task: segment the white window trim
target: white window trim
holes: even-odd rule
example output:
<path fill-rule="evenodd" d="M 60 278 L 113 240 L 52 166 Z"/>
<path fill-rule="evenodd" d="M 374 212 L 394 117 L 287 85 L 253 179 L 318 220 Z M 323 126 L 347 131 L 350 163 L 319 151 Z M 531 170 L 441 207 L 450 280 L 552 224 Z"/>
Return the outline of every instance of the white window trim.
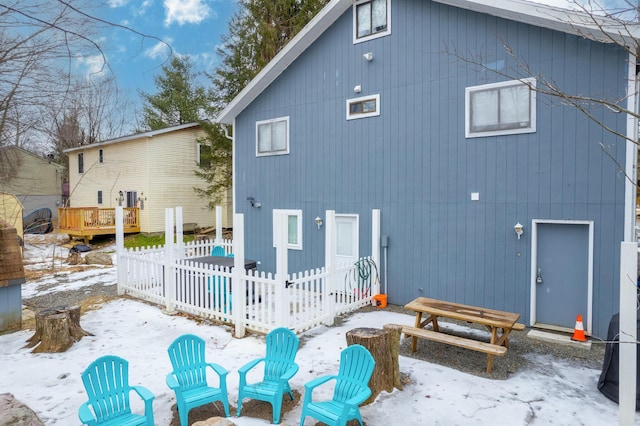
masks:
<path fill-rule="evenodd" d="M 359 38 L 357 36 L 357 5 L 364 3 L 372 1 L 370 0 L 362 0 L 354 3 L 352 8 L 353 22 L 353 44 L 357 44 L 366 41 L 389 35 L 391 34 L 391 0 L 386 0 L 387 6 L 387 28 L 385 31 L 379 32 L 366 36 Z"/>
<path fill-rule="evenodd" d="M 346 102 L 346 119 L 349 120 L 371 117 L 380 115 L 380 94 L 373 94 L 375 95 L 362 96 L 362 97 L 347 99 Z M 357 114 L 350 114 L 350 104 L 364 101 L 368 100 L 375 100 L 376 104 L 376 111 L 367 113 Z"/>
<path fill-rule="evenodd" d="M 490 137 L 488 136 L 509 135 L 531 133 L 536 132 L 536 79 L 534 78 L 527 78 L 519 80 L 513 80 L 483 85 L 474 86 L 465 88 L 465 138 Z M 484 131 L 485 132 L 471 132 L 471 121 L 470 110 L 471 104 L 470 102 L 471 94 L 476 91 L 520 85 L 522 84 L 531 87 L 530 106 L 530 112 L 531 126 L 524 128 Z"/>
<path fill-rule="evenodd" d="M 285 116 L 266 120 L 256 121 L 255 132 L 255 148 L 257 157 L 269 156 L 280 155 L 284 155 L 289 154 L 290 147 L 289 122 L 289 116 Z M 259 147 L 258 130 L 260 125 L 265 124 L 269 124 L 278 122 L 282 121 L 286 122 L 286 149 L 282 151 L 273 151 L 262 153 L 259 152 Z"/>
<path fill-rule="evenodd" d="M 276 247 L 276 230 L 277 226 L 276 222 L 277 212 L 283 212 L 287 217 L 292 216 L 297 216 L 298 219 L 297 224 L 297 230 L 298 240 L 297 244 L 287 243 L 287 249 L 301 250 L 303 249 L 302 226 L 302 210 L 296 209 L 273 209 L 273 222 L 272 226 L 273 232 L 273 246 Z"/>

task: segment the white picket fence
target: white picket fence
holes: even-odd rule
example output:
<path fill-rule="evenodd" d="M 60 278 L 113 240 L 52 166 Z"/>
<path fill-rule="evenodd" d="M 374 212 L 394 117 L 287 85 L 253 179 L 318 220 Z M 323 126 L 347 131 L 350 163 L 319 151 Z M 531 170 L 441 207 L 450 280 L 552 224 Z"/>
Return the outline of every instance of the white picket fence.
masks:
<path fill-rule="evenodd" d="M 243 216 L 238 214 L 234 218 L 234 240 L 199 241 L 173 244 L 173 222 L 166 225 L 171 234 L 163 248 L 125 249 L 122 243 L 118 243 L 118 294 L 125 294 L 164 306 L 167 312 L 180 312 L 234 324 L 236 337 L 242 337 L 246 330 L 267 333 L 276 327 L 286 327 L 298 333 L 323 324 L 332 325 L 336 316 L 353 311 L 372 303 L 372 296 L 378 292 L 379 285 L 375 261 L 369 257 L 360 259 L 357 264 L 335 264 L 333 255 L 324 267 L 292 274 L 274 274 L 263 271 L 244 269 Z M 234 253 L 234 268 L 224 268 L 195 262 L 190 259 L 209 255 L 214 245 L 222 246 L 227 254 Z M 375 272 L 363 277 L 357 265 L 372 265 Z M 278 262 L 286 270 L 286 250 L 280 250 Z M 181 223 L 181 211 L 177 209 L 177 223 Z M 179 228 L 177 241 L 182 241 L 182 233 Z M 172 222 L 169 212 L 165 220 Z M 329 216 L 327 227 L 333 224 Z"/>

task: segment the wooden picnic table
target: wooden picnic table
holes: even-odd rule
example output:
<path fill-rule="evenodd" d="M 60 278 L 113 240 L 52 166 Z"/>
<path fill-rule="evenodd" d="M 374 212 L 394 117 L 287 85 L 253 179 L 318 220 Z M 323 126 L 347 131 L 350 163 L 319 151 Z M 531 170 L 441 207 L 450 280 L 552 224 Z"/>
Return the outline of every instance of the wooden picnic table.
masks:
<path fill-rule="evenodd" d="M 403 326 L 403 333 L 412 337 L 411 351 L 415 353 L 418 337 L 486 353 L 488 357 L 486 373 L 491 372 L 494 355 L 504 355 L 509 345 L 508 337 L 512 330 L 523 330 L 525 325 L 517 323 L 520 316 L 519 314 L 478 307 L 449 302 L 425 297 L 420 297 L 407 304 L 405 308 L 416 312 L 415 327 Z M 440 317 L 469 322 L 486 326 L 491 333 L 490 341 L 489 343 L 474 339 L 450 335 L 441 331 L 438 322 Z M 432 330 L 424 329 L 428 324 L 432 324 Z M 423 319 L 423 313 L 428 316 Z"/>

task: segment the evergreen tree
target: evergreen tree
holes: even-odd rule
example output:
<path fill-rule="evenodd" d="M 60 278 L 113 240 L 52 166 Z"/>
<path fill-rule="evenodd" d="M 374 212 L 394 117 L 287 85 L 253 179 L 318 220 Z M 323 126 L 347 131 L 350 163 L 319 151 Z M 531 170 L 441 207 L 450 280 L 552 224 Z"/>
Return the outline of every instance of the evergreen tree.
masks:
<path fill-rule="evenodd" d="M 168 65 L 162 66 L 162 73 L 154 77 L 154 82 L 158 92 L 154 94 L 140 92 L 144 104 L 142 114 L 142 130 L 155 130 L 178 125 L 197 122 L 212 114 L 210 92 L 196 82 L 201 73 L 194 71 L 191 59 L 187 56 L 181 57 L 175 56 Z"/>

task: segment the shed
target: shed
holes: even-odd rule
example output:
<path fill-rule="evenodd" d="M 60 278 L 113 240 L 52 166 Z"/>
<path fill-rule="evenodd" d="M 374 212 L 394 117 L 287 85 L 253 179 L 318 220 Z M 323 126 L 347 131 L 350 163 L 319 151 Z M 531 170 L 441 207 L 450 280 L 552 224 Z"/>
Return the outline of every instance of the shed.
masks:
<path fill-rule="evenodd" d="M 25 281 L 25 277 L 22 254 L 16 229 L 11 226 L 7 223 L 0 220 L 0 332 L 20 329 L 22 316 L 21 290 L 21 286 Z"/>

